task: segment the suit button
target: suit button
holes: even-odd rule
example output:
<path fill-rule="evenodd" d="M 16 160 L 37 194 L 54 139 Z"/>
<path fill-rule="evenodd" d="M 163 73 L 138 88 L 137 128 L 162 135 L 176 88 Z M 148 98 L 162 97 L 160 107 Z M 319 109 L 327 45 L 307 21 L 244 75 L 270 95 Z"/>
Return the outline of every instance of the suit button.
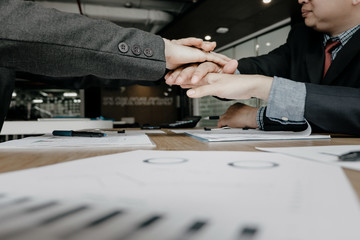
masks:
<path fill-rule="evenodd" d="M 153 53 L 152 49 L 148 48 L 145 48 L 144 51 L 145 56 L 150 57 L 154 56 L 153 55 Z"/>
<path fill-rule="evenodd" d="M 124 53 L 128 52 L 129 48 L 129 47 L 126 43 L 122 42 L 118 45 L 118 47 L 119 51 L 123 53 Z"/>
<path fill-rule="evenodd" d="M 139 45 L 134 45 L 132 48 L 132 50 L 133 54 L 138 56 L 139 55 L 141 54 L 141 49 Z"/>

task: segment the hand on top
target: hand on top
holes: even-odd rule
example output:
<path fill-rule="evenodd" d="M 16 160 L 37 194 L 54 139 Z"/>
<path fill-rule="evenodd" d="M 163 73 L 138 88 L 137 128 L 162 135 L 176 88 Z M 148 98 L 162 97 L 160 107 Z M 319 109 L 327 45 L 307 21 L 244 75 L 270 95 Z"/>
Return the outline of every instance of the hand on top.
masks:
<path fill-rule="evenodd" d="M 216 43 L 212 42 L 204 42 L 203 40 L 196 38 L 183 38 L 185 39 L 173 40 L 164 39 L 165 45 L 166 69 L 173 70 L 183 65 L 187 64 L 192 63 L 213 62 L 221 66 L 225 66 L 224 65 L 231 60 L 223 55 L 210 52 L 216 47 Z"/>

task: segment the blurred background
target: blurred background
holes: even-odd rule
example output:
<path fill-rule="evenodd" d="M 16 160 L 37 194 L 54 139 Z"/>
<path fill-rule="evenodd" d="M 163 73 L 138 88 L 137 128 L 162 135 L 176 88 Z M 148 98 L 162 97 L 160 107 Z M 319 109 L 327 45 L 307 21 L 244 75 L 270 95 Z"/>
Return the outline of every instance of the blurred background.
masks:
<path fill-rule="evenodd" d="M 214 0 L 51 0 L 45 1 L 35 0 L 46 7 L 58 9 L 62 11 L 80 14 L 93 18 L 109 20 L 121 26 L 138 28 L 161 36 L 170 39 L 175 39 L 187 37 L 196 37 L 217 42 L 216 51 L 236 59 L 264 54 L 284 43 L 292 25 L 301 21 L 300 8 L 296 0 L 226 0 L 222 1 Z M 36 120 L 40 118 L 91 118 L 112 119 L 115 127 L 136 127 L 146 124 L 156 125 L 162 123 L 174 122 L 188 116 L 196 115 L 200 116 L 219 115 L 223 114 L 234 101 L 223 101 L 210 97 L 194 100 L 188 99 L 179 87 L 166 85 L 162 79 L 154 83 L 132 82 L 124 82 L 112 84 L 106 79 L 102 79 L 103 85 L 93 84 L 84 89 L 70 89 L 67 83 L 74 80 L 70 78 L 61 85 L 52 86 L 53 79 L 49 79 L 45 76 L 38 76 L 22 72 L 17 74 L 16 88 L 14 92 L 7 121 L 22 120 Z M 216 120 L 200 120 L 200 126 L 216 126 Z M 253 106 L 258 106 L 264 103 L 256 99 L 242 101 Z"/>

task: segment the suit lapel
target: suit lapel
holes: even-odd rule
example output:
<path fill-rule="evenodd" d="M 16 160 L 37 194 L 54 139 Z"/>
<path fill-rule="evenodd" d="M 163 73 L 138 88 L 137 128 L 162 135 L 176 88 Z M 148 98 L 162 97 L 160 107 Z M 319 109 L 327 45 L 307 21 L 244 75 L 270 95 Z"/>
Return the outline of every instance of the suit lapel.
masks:
<path fill-rule="evenodd" d="M 314 38 L 310 38 L 309 45 L 309 47 L 306 54 L 306 63 L 309 75 L 310 82 L 313 83 L 319 84 L 322 79 L 323 70 L 324 52 L 324 47 L 322 41 L 322 34 L 315 34 Z"/>
<path fill-rule="evenodd" d="M 360 53 L 360 30 L 358 30 L 354 35 L 338 53 L 335 59 L 331 64 L 326 76 L 325 77 L 323 81 L 324 84 L 329 84 L 333 82 L 349 64 L 352 61 L 353 57 Z"/>

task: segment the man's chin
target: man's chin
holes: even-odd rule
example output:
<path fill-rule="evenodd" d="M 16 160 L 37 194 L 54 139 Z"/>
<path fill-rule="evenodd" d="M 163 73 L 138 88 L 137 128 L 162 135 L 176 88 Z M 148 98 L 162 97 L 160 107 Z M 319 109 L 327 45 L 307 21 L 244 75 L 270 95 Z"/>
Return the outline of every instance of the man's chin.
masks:
<path fill-rule="evenodd" d="M 304 23 L 305 21 L 305 25 L 311 28 L 315 28 L 313 29 L 317 30 L 316 27 L 316 23 L 313 19 L 307 18 L 305 18 Z"/>

